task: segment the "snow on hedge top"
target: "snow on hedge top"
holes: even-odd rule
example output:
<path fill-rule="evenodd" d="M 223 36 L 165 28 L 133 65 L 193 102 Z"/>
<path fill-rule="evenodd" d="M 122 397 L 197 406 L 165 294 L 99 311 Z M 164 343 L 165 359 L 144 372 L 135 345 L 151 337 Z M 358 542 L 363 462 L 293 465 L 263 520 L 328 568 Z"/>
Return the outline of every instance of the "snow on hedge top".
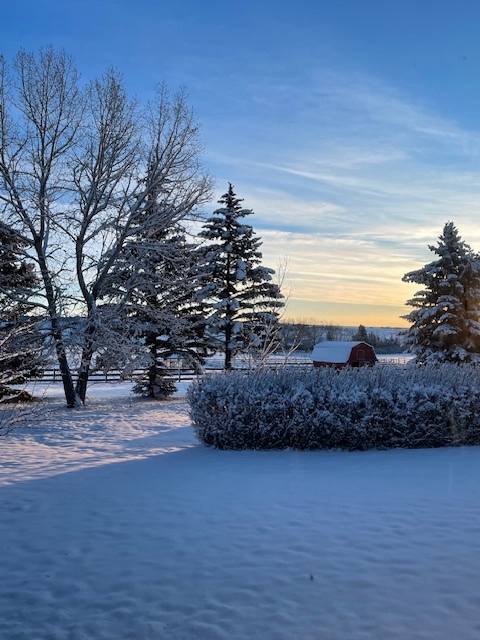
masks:
<path fill-rule="evenodd" d="M 350 356 L 352 348 L 361 344 L 367 344 L 360 341 L 324 341 L 315 345 L 311 357 L 312 360 L 317 362 L 338 363 L 346 363 Z"/>

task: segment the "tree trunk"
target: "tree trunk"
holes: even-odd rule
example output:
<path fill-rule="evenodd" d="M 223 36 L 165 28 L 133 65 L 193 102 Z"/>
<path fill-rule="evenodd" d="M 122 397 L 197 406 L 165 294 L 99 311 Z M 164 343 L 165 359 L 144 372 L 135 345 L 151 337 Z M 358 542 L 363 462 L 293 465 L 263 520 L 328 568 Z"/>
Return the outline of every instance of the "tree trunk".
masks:
<path fill-rule="evenodd" d="M 75 392 L 73 380 L 67 358 L 60 320 L 57 310 L 53 282 L 48 268 L 41 240 L 38 236 L 34 243 L 45 288 L 45 294 L 48 306 L 48 311 L 56 353 L 62 379 L 67 407 L 72 408 L 77 405 L 77 398 Z"/>
<path fill-rule="evenodd" d="M 93 357 L 94 345 L 93 337 L 95 330 L 95 328 L 90 318 L 88 321 L 88 325 L 85 331 L 85 339 L 82 351 L 82 356 L 76 384 L 76 392 L 82 403 L 85 404 L 87 388 L 91 363 Z"/>
<path fill-rule="evenodd" d="M 57 319 L 51 319 L 52 331 L 55 343 L 55 347 L 63 385 L 67 407 L 72 408 L 77 405 L 77 399 L 74 387 L 73 379 L 66 355 L 65 347 L 63 341 Z"/>
<path fill-rule="evenodd" d="M 148 397 L 155 398 L 155 391 L 154 391 L 158 373 L 157 358 L 157 344 L 156 333 L 152 332 L 147 335 L 146 342 L 149 348 L 151 357 L 152 359 L 152 363 L 148 371 Z"/>
<path fill-rule="evenodd" d="M 82 403 L 85 404 L 86 397 L 86 393 L 88 381 L 90 368 L 90 362 L 84 360 L 84 354 L 82 354 L 82 363 L 78 375 L 75 390 Z"/>
<path fill-rule="evenodd" d="M 227 323 L 225 329 L 225 370 L 227 371 L 231 370 L 232 366 L 232 351 L 231 344 L 232 328 L 230 319 L 227 319 Z"/>

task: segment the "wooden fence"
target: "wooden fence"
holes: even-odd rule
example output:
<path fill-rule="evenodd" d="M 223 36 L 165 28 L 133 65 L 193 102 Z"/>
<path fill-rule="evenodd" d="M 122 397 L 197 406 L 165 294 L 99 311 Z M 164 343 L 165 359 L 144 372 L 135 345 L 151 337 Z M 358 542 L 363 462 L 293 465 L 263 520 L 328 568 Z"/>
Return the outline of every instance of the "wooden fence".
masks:
<path fill-rule="evenodd" d="M 146 375 L 146 370 L 139 369 L 127 374 L 124 372 L 116 370 L 106 371 L 96 371 L 89 374 L 89 383 L 96 382 L 111 382 L 134 381 Z M 177 380 L 193 379 L 196 375 L 193 369 L 169 370 L 169 376 Z M 44 382 L 62 382 L 61 374 L 59 369 L 49 369 L 44 371 L 40 381 Z"/>
<path fill-rule="evenodd" d="M 147 375 L 146 369 L 137 369 L 127 374 L 119 370 L 103 371 L 95 371 L 89 374 L 89 382 L 111 382 L 134 381 Z M 186 381 L 195 379 L 198 375 L 194 369 L 185 367 L 170 367 L 168 376 L 177 381 Z M 284 363 L 280 361 L 268 363 L 268 367 L 273 369 L 277 367 L 285 366 L 290 367 L 300 367 L 311 366 L 311 361 L 298 359 Z M 412 358 L 404 357 L 391 357 L 385 356 L 379 360 L 379 365 L 405 365 Z M 44 371 L 41 381 L 46 382 L 61 382 L 61 375 L 59 369 L 53 368 Z M 224 368 L 217 362 L 208 363 L 204 368 L 204 373 L 217 372 L 221 372 Z M 245 364 L 240 363 L 233 368 L 237 371 L 249 371 L 251 368 Z"/>

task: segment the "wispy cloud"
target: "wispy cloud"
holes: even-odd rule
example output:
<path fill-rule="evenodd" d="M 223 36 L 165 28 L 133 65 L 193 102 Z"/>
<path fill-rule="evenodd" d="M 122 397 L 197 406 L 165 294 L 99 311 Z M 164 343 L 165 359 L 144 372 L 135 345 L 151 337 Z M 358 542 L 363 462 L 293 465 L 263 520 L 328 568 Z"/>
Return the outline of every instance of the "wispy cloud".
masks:
<path fill-rule="evenodd" d="M 264 261 L 274 267 L 278 256 L 285 255 L 288 259 L 288 281 L 292 288 L 292 297 L 313 301 L 346 302 L 368 304 L 402 305 L 411 292 L 400 280 L 411 265 L 410 256 L 402 254 L 401 250 L 380 252 L 377 245 L 372 241 L 329 237 L 318 235 L 262 231 Z"/>
<path fill-rule="evenodd" d="M 299 86 L 297 80 L 270 81 L 266 78 L 251 87 L 254 103 L 249 119 L 240 118 L 247 131 L 255 129 L 257 136 L 237 136 L 229 140 L 228 154 L 219 146 L 210 149 L 213 161 L 236 186 L 246 205 L 256 211 L 253 223 L 264 238 L 264 254 L 272 265 L 282 254 L 290 257 L 289 280 L 294 298 L 299 300 L 392 306 L 397 312 L 414 291 L 400 281 L 405 273 L 433 259 L 427 244 L 434 244 L 446 221 L 454 220 L 465 240 L 480 250 L 480 132 L 466 130 L 393 88 L 366 76 L 318 71 L 311 79 L 311 87 Z"/>

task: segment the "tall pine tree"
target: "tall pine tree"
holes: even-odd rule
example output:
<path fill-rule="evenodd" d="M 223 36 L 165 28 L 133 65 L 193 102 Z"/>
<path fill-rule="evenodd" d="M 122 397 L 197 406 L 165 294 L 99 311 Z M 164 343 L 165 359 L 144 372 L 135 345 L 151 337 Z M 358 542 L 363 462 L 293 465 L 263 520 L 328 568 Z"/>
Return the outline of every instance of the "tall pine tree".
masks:
<path fill-rule="evenodd" d="M 224 366 L 226 370 L 231 369 L 233 356 L 239 352 L 254 349 L 260 350 L 271 335 L 275 339 L 280 309 L 284 306 L 283 298 L 279 286 L 271 280 L 275 271 L 261 265 L 262 255 L 260 248 L 262 244 L 261 239 L 256 236 L 251 226 L 245 223 L 244 218 L 253 214 L 251 210 L 242 208 L 240 199 L 236 195 L 230 183 L 228 191 L 218 202 L 223 206 L 216 210 L 203 226 L 203 230 L 199 235 L 208 242 L 202 249 L 202 254 L 205 264 L 206 282 L 204 293 L 211 306 L 211 312 L 208 318 L 208 330 L 218 349 L 224 353 Z"/>
<path fill-rule="evenodd" d="M 480 329 L 479 314 L 480 292 L 480 259 L 461 238 L 453 222 L 447 222 L 437 245 L 429 247 L 439 258 L 420 269 L 407 273 L 403 278 L 403 282 L 410 282 L 423 285 L 424 289 L 418 292 L 406 303 L 414 309 L 404 317 L 411 325 L 405 335 L 405 340 L 419 362 L 480 362 Z"/>

